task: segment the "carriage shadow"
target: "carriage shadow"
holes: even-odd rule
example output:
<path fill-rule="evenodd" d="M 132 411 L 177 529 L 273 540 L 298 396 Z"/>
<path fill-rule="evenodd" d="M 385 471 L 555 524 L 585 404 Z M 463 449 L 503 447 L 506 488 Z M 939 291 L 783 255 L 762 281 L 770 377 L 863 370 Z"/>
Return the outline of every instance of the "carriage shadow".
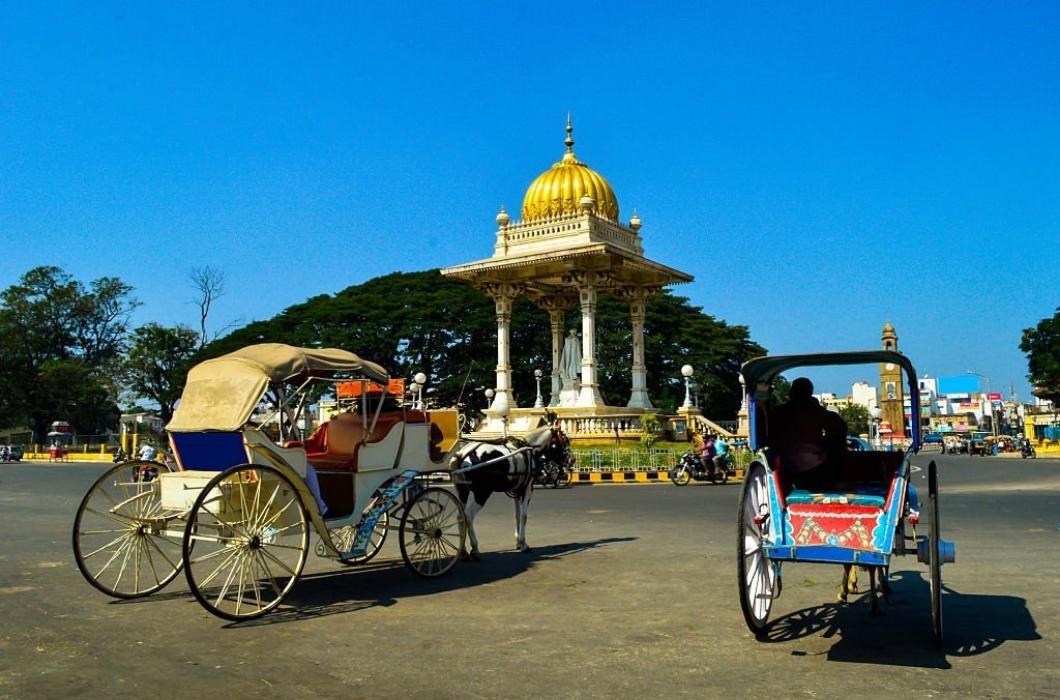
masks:
<path fill-rule="evenodd" d="M 963 657 L 979 655 L 997 648 L 1007 641 L 1032 641 L 1041 639 L 1024 599 L 1012 596 L 965 594 L 944 586 L 942 600 L 944 639 L 941 648 L 934 644 L 931 632 L 930 581 L 918 572 L 903 571 L 892 574 L 890 603 L 881 600 L 881 615 L 872 617 L 867 595 L 861 595 L 848 604 L 826 604 L 803 609 L 781 616 L 767 626 L 760 640 L 769 643 L 793 643 L 798 647 L 800 640 L 838 640 L 826 648 L 811 643 L 790 652 L 796 656 L 825 654 L 828 661 L 851 662 L 926 668 L 947 669 L 951 667 L 947 657 Z"/>
<path fill-rule="evenodd" d="M 529 553 L 516 550 L 482 553 L 480 561 L 462 561 L 441 577 L 426 579 L 415 575 L 398 559 L 388 559 L 336 570 L 305 575 L 298 581 L 281 608 L 258 619 L 227 624 L 227 628 L 241 628 L 294 622 L 353 612 L 375 607 L 391 607 L 404 599 L 467 588 L 512 578 L 529 570 L 539 563 L 613 544 L 634 541 L 637 537 L 613 537 L 587 541 L 535 547 Z"/>

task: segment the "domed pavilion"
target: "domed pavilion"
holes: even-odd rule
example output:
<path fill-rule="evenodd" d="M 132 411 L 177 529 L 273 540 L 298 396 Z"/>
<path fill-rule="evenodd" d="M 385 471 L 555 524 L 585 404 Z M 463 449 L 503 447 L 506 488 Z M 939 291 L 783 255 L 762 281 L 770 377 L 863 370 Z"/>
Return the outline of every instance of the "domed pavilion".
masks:
<path fill-rule="evenodd" d="M 564 156 L 534 180 L 525 191 L 520 221 L 513 221 L 503 207 L 496 218 L 498 228 L 492 257 L 441 270 L 443 275 L 471 283 L 495 301 L 498 333 L 495 394 L 489 412 L 493 421 L 509 416 L 540 415 L 544 409 L 518 409 L 512 394 L 509 336 L 513 301 L 522 294 L 550 314 L 552 347 L 551 395 L 547 406 L 561 418 L 572 435 L 634 431 L 640 414 L 653 410 L 646 384 L 643 335 L 646 300 L 666 285 L 691 281 L 693 276 L 646 258 L 640 233 L 642 223 L 635 210 L 627 223 L 621 223 L 618 199 L 606 179 L 575 156 L 572 124 L 568 116 Z M 606 407 L 598 387 L 595 336 L 595 317 L 598 293 L 614 294 L 629 303 L 633 343 L 631 395 L 625 407 Z M 581 336 L 564 328 L 565 312 L 577 304 L 581 311 Z"/>

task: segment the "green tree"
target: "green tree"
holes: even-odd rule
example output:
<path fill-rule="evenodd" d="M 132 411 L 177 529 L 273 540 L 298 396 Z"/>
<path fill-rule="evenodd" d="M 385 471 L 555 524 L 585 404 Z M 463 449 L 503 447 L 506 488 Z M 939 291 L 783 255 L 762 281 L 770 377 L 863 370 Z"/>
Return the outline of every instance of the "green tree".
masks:
<path fill-rule="evenodd" d="M 839 408 L 838 412 L 847 424 L 848 428 L 848 432 L 855 435 L 869 432 L 869 416 L 867 407 L 858 404 L 848 404 Z"/>
<path fill-rule="evenodd" d="M 199 334 L 187 327 L 165 327 L 155 323 L 149 323 L 136 329 L 132 334 L 132 345 L 123 366 L 123 374 L 132 390 L 139 396 L 153 401 L 159 405 L 160 416 L 166 424 L 171 419 L 175 405 L 181 394 L 187 373 L 200 341 Z"/>
<path fill-rule="evenodd" d="M 1055 405 L 1060 405 L 1060 307 L 1052 317 L 1043 319 L 1033 328 L 1024 329 L 1019 349 L 1027 355 L 1029 372 L 1028 379 L 1035 387 L 1035 394 L 1053 401 Z"/>
<path fill-rule="evenodd" d="M 131 296 L 133 289 L 115 277 L 103 277 L 92 282 L 87 289 L 60 268 L 49 266 L 30 269 L 18 282 L 0 293 L 0 418 L 7 427 L 28 423 L 42 442 L 52 420 L 67 420 L 81 433 L 97 433 L 117 424 L 115 370 L 124 350 L 129 319 L 138 302 Z"/>

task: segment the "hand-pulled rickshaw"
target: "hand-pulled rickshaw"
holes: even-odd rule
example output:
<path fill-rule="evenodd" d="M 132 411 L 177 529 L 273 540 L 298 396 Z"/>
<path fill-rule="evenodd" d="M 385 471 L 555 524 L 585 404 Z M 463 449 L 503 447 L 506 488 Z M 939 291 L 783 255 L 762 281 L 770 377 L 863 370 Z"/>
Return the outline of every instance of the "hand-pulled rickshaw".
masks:
<path fill-rule="evenodd" d="M 459 438 L 455 411 L 413 410 L 393 393 L 394 385 L 383 368 L 344 350 L 299 348 L 278 344 L 253 345 L 193 367 L 168 430 L 175 466 L 134 460 L 117 465 L 94 482 L 78 509 L 73 531 L 73 548 L 81 572 L 94 587 L 117 598 L 144 597 L 161 589 L 183 569 L 194 596 L 208 611 L 228 620 L 253 619 L 279 606 L 301 575 L 310 547 L 310 530 L 317 532 L 316 554 L 350 565 L 367 561 L 378 552 L 390 528 L 398 531 L 401 556 L 410 570 L 428 578 L 446 573 L 455 563 L 465 544 L 466 524 L 462 505 L 451 491 L 431 484 L 434 473 L 449 470 L 448 454 Z M 306 437 L 302 433 L 308 406 L 326 391 L 329 384 L 345 408 Z"/>
<path fill-rule="evenodd" d="M 740 602 L 747 626 L 757 636 L 765 631 L 773 601 L 782 591 L 781 567 L 784 562 L 836 563 L 846 565 L 841 596 L 845 596 L 848 574 L 856 572 L 855 566 L 869 568 L 873 609 L 877 606 L 875 583 L 877 573 L 885 594 L 892 555 L 913 554 L 930 569 L 932 631 L 937 642 L 942 642 L 941 565 L 955 560 L 955 544 L 940 539 L 937 470 L 934 460 L 928 467 L 928 530 L 926 536 L 916 537 L 915 527 L 919 519 L 919 505 L 915 489 L 910 483 L 910 458 L 920 447 L 920 426 L 917 375 L 909 359 L 897 351 L 878 351 L 759 357 L 746 362 L 741 369 L 748 395 L 751 447 L 756 456 L 745 474 L 738 517 L 738 555 L 737 562 Z M 770 444 L 770 423 L 773 381 L 787 370 L 800 367 L 890 363 L 903 369 L 909 386 L 911 442 L 907 450 L 846 452 L 833 489 L 813 493 L 794 488 L 784 469 L 783 458 Z M 913 529 L 912 537 L 906 534 L 907 522 Z"/>

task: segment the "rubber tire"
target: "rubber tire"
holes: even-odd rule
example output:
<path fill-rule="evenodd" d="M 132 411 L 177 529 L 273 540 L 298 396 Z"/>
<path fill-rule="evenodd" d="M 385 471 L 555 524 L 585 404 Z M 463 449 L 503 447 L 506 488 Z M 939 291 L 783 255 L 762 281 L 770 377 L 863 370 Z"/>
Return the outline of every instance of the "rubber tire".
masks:
<path fill-rule="evenodd" d="M 99 486 L 117 472 L 140 464 L 157 468 L 159 472 L 166 471 L 174 471 L 169 466 L 161 463 L 147 462 L 140 460 L 126 460 L 116 464 L 102 474 L 92 485 L 85 494 L 78 508 L 72 531 L 72 545 L 76 564 L 83 577 L 94 587 L 109 596 L 121 599 L 133 599 L 147 596 L 162 589 L 177 576 L 183 566 L 183 560 L 179 561 L 169 573 L 162 577 L 160 585 L 134 593 L 118 591 L 101 583 L 90 574 L 84 559 L 80 540 L 78 535 L 83 515 L 92 494 Z"/>
<path fill-rule="evenodd" d="M 932 633 L 936 645 L 942 646 L 943 636 L 943 625 L 941 603 L 941 589 L 942 585 L 941 570 L 941 559 L 939 550 L 940 532 L 938 497 L 937 470 L 936 462 L 932 461 L 928 467 L 929 549 L 929 558 L 932 626 Z"/>
<path fill-rule="evenodd" d="M 297 495 L 297 491 L 291 481 L 276 469 L 270 466 L 249 463 L 232 467 L 216 475 L 204 486 L 187 515 L 187 522 L 184 535 L 183 556 L 183 565 L 186 580 L 194 596 L 205 610 L 216 616 L 234 622 L 256 619 L 276 609 L 285 599 L 300 578 L 307 560 L 310 547 L 310 532 L 313 526 L 304 504 Z M 273 473 L 274 477 L 286 483 L 295 495 L 302 519 L 307 524 L 302 547 L 300 561 L 296 566 L 285 588 L 275 600 L 255 612 L 237 615 L 218 609 L 203 593 L 194 577 L 194 569 L 189 564 L 189 558 L 194 550 L 192 540 L 196 516 L 208 495 L 223 482 L 237 472 L 252 469 Z"/>
<path fill-rule="evenodd" d="M 463 510 L 463 506 L 457 496 L 445 488 L 437 487 L 428 487 L 415 496 L 404 510 L 400 521 L 399 532 L 400 553 L 407 568 L 415 574 L 425 578 L 432 578 L 448 573 L 460 558 L 460 554 L 465 550 L 467 535 L 467 525 Z M 440 570 L 429 572 L 422 569 L 413 562 L 408 551 L 407 538 L 407 530 L 409 526 L 409 517 L 415 504 L 427 498 L 443 498 L 451 501 L 456 507 L 459 513 L 459 522 L 460 526 L 458 546 L 449 565 Z"/>
<path fill-rule="evenodd" d="M 691 480 L 691 474 L 688 468 L 683 466 L 679 466 L 671 470 L 670 474 L 671 480 L 675 486 L 686 486 Z"/>
<path fill-rule="evenodd" d="M 756 462 L 748 467 L 742 486 L 737 516 L 737 565 L 738 587 L 741 607 L 747 627 L 757 638 L 761 638 L 766 628 L 773 601 L 779 594 L 781 586 L 780 567 L 762 554 L 763 565 L 770 567 L 772 581 L 766 576 L 767 585 L 762 592 L 773 597 L 765 599 L 764 610 L 760 616 L 751 607 L 749 586 L 747 578 L 747 536 L 759 527 L 753 523 L 755 481 L 759 480 L 760 496 L 767 493 L 766 479 L 768 475 L 763 465 Z M 759 547 L 762 541 L 760 533 L 758 537 Z M 751 523 L 747 522 L 747 518 L 752 518 Z M 770 517 L 780 517 L 774 514 Z"/>

